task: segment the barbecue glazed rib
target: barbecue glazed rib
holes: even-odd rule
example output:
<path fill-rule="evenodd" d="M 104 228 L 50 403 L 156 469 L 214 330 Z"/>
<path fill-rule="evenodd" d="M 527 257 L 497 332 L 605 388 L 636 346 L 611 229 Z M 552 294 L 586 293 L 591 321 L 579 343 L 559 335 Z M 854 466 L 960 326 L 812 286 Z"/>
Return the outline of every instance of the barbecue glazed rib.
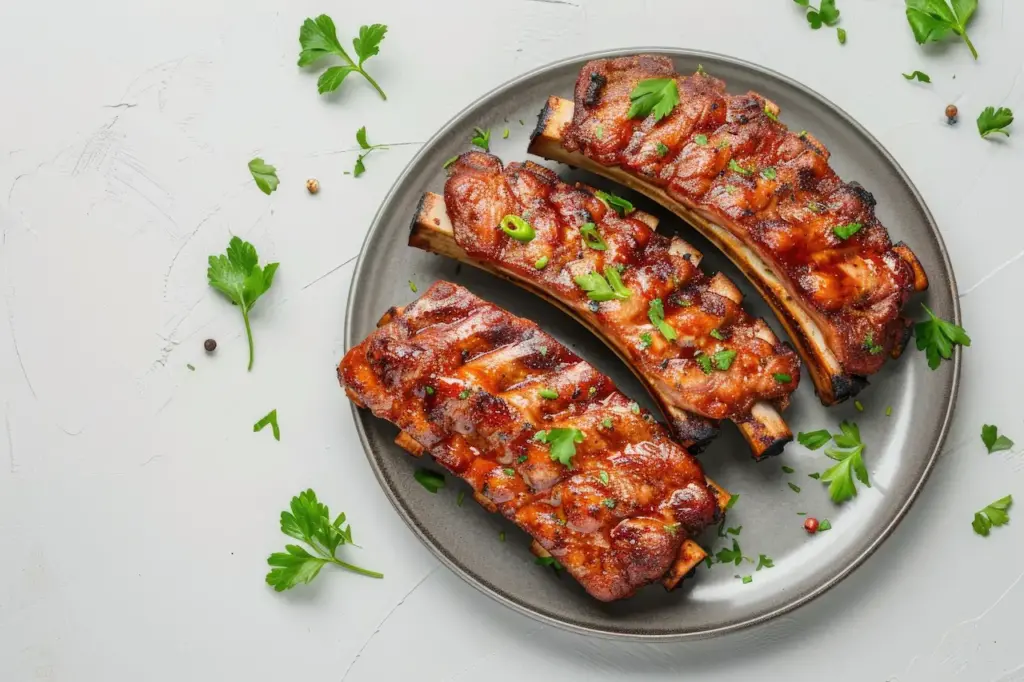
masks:
<path fill-rule="evenodd" d="M 478 500 L 523 528 L 597 599 L 608 601 L 630 596 L 641 586 L 663 578 L 670 587 L 705 555 L 689 538 L 717 520 L 720 514 L 716 491 L 705 480 L 700 464 L 668 436 L 664 428 L 617 390 L 611 381 L 528 321 L 516 317 L 448 282 L 438 282 L 405 309 L 392 309 L 368 338 L 348 352 L 339 366 L 338 376 L 351 399 L 404 430 L 398 441 L 413 453 L 422 449 L 471 485 Z M 578 429 L 582 434 L 567 465 L 553 459 L 553 446 L 537 439 L 542 430 L 550 440 L 566 434 L 559 429 Z"/>
<path fill-rule="evenodd" d="M 575 88 L 575 103 L 552 96 L 540 117 L 529 152 L 598 173 L 643 193 L 690 222 L 739 266 L 771 305 L 806 362 L 822 403 L 833 404 L 857 394 L 888 357 L 899 357 L 910 334 L 910 321 L 900 313 L 911 293 L 927 288 L 927 277 L 912 251 L 903 244 L 894 245 L 875 215 L 873 196 L 859 185 L 844 183 L 829 166 L 827 149 L 807 133 L 793 134 L 777 119 L 778 107 L 758 94 L 728 95 L 723 82 L 701 72 L 689 77 L 678 75 L 669 58 L 643 55 L 588 63 L 581 72 Z M 639 81 L 656 78 L 676 80 L 680 102 L 665 118 L 629 119 L 630 95 Z M 861 228 L 844 240 L 836 234 L 857 226 Z"/>
<path fill-rule="evenodd" d="M 552 171 L 532 163 L 503 165 L 498 158 L 477 151 L 462 155 L 450 168 L 444 198 L 427 193 L 412 226 L 410 245 L 453 257 L 503 276 L 555 303 L 590 329 L 623 358 L 661 405 L 677 439 L 696 451 L 717 434 L 717 420 L 730 419 L 738 424 L 756 457 L 779 453 L 793 436 L 777 411 L 783 409 L 799 380 L 799 360 L 791 348 L 781 343 L 763 320 L 754 320 L 741 309 L 741 292 L 721 274 L 709 279 L 699 268 L 701 254 L 680 239 L 655 234 L 656 218 L 639 212 L 620 217 L 587 187 L 565 185 Z M 592 301 L 573 278 L 593 272 L 604 273 L 608 267 L 624 267 L 619 277 L 630 292 L 628 300 Z M 525 217 L 536 234 L 527 244 L 506 235 L 497 226 L 507 215 Z M 649 319 L 650 302 L 660 300 L 667 322 L 678 337 L 671 341 Z M 585 245 L 580 228 L 588 222 L 595 231 L 586 233 L 589 246 Z"/>

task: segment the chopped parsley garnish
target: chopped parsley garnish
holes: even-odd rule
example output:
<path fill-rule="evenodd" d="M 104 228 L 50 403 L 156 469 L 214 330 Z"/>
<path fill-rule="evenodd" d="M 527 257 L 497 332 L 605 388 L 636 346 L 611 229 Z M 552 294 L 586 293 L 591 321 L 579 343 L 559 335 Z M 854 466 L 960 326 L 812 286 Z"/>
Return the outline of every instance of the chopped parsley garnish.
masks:
<path fill-rule="evenodd" d="M 260 432 L 267 424 L 271 426 L 273 436 L 276 441 L 280 441 L 280 433 L 277 416 L 276 407 L 253 425 L 253 432 Z"/>
<path fill-rule="evenodd" d="M 608 473 L 604 470 L 599 470 L 599 478 L 603 484 L 607 485 L 610 480 Z"/>
<path fill-rule="evenodd" d="M 984 138 L 996 133 L 1004 135 L 1008 137 L 1011 134 L 1005 129 L 1013 123 L 1014 118 L 1012 110 L 1001 106 L 997 111 L 994 107 L 987 107 L 979 116 L 977 123 L 980 135 Z"/>
<path fill-rule="evenodd" d="M 508 139 L 510 134 L 509 128 L 506 127 L 503 132 L 503 136 L 502 134 L 503 139 Z"/>
<path fill-rule="evenodd" d="M 1012 448 L 1014 444 L 1013 441 L 1004 435 L 999 435 L 997 426 L 988 424 L 982 426 L 981 434 L 981 438 L 989 454 L 1000 451 L 1008 450 Z"/>
<path fill-rule="evenodd" d="M 841 240 L 846 240 L 862 229 L 862 224 L 855 222 L 845 224 L 836 226 L 833 229 L 836 236 Z"/>
<path fill-rule="evenodd" d="M 930 318 L 915 325 L 916 344 L 918 349 L 925 351 L 929 367 L 933 370 L 938 369 L 942 359 L 951 359 L 954 345 L 969 347 L 972 341 L 963 328 L 938 317 L 926 306 L 922 306 Z"/>
<path fill-rule="evenodd" d="M 775 122 L 779 122 L 777 114 L 769 108 L 767 104 L 766 104 L 763 109 L 765 115 L 771 120 Z"/>
<path fill-rule="evenodd" d="M 535 269 L 540 270 L 545 268 L 549 262 L 549 256 L 542 256 L 538 258 L 534 265 Z"/>
<path fill-rule="evenodd" d="M 822 429 L 811 432 L 800 432 L 798 435 L 798 442 L 802 445 L 812 450 L 816 450 L 827 444 L 832 439 L 831 434 L 828 430 Z"/>
<path fill-rule="evenodd" d="M 669 115 L 679 102 L 679 95 L 676 81 L 672 78 L 657 78 L 641 80 L 630 94 L 631 106 L 627 114 L 629 119 L 644 118 L 653 113 L 656 121 L 660 120 Z"/>
<path fill-rule="evenodd" d="M 630 405 L 630 409 L 632 413 L 636 414 L 640 414 L 640 406 L 635 402 L 631 402 Z"/>
<path fill-rule="evenodd" d="M 760 554 L 757 565 L 755 571 L 759 571 L 763 568 L 769 569 L 774 567 L 773 559 L 764 554 Z"/>
<path fill-rule="evenodd" d="M 753 579 L 751 575 L 747 575 L 743 576 L 736 575 L 735 577 L 737 578 L 741 578 L 742 584 L 747 584 L 751 583 Z"/>
<path fill-rule="evenodd" d="M 752 175 L 753 171 L 747 169 L 742 166 L 734 159 L 730 159 L 728 167 L 735 172 L 747 176 Z"/>
<path fill-rule="evenodd" d="M 519 463 L 523 463 L 527 461 L 528 459 L 528 455 L 524 454 L 517 457 L 516 462 Z"/>
<path fill-rule="evenodd" d="M 314 491 L 309 489 L 292 498 L 289 511 L 281 512 L 280 527 L 283 533 L 306 544 L 315 554 L 298 545 L 287 544 L 284 552 L 270 554 L 267 561 L 271 569 L 265 577 L 266 582 L 279 592 L 292 588 L 300 584 L 308 584 L 316 577 L 324 566 L 330 563 L 368 577 L 383 578 L 383 574 L 362 568 L 338 559 L 336 555 L 339 547 L 346 544 L 353 544 L 351 525 L 344 525 L 347 516 L 342 512 L 332 522 L 329 507 L 319 502 Z"/>
<path fill-rule="evenodd" d="M 558 392 L 549 388 L 545 388 L 538 391 L 538 395 L 542 398 L 549 399 L 557 399 L 559 396 Z"/>
<path fill-rule="evenodd" d="M 549 444 L 549 454 L 552 461 L 557 461 L 568 467 L 572 468 L 572 458 L 576 453 L 576 444 L 584 442 L 585 434 L 577 428 L 557 428 L 545 431 L 538 431 L 534 436 L 534 440 Z"/>
<path fill-rule="evenodd" d="M 668 154 L 670 148 L 661 142 L 656 143 L 656 152 L 659 157 L 663 157 Z"/>
<path fill-rule="evenodd" d="M 447 169 L 448 168 L 458 160 L 459 156 L 457 155 L 452 157 L 445 161 L 443 165 L 443 169 Z"/>
<path fill-rule="evenodd" d="M 975 513 L 972 526 L 977 535 L 988 536 L 992 526 L 1001 526 L 1006 524 L 1009 520 L 1008 510 L 1012 503 L 1012 495 L 1008 495 L 988 505 L 980 511 Z"/>
<path fill-rule="evenodd" d="M 725 340 L 726 337 L 716 328 L 710 331 L 709 334 L 712 338 L 719 340 Z"/>
<path fill-rule="evenodd" d="M 712 374 L 713 369 L 711 357 L 702 352 L 699 352 L 694 355 L 694 359 L 698 364 L 703 372 L 708 375 Z"/>
<path fill-rule="evenodd" d="M 780 383 L 788 383 L 792 381 L 792 375 L 785 373 L 775 373 L 773 376 L 776 381 Z"/>
<path fill-rule="evenodd" d="M 458 507 L 462 507 L 465 497 L 465 490 L 460 490 L 458 494 L 456 499 L 456 503 Z"/>
<path fill-rule="evenodd" d="M 414 473 L 415 480 L 421 484 L 425 489 L 432 493 L 436 494 L 439 490 L 445 486 L 445 479 L 443 474 L 423 468 L 418 468 Z"/>
<path fill-rule="evenodd" d="M 767 180 L 775 180 L 777 177 L 777 170 L 773 167 L 766 167 L 760 171 L 760 176 Z"/>
<path fill-rule="evenodd" d="M 614 509 L 617 503 L 615 499 L 611 498 L 604 498 L 601 502 L 606 508 L 610 509 Z"/>
<path fill-rule="evenodd" d="M 500 542 L 505 542 L 506 538 L 506 534 L 504 530 L 500 530 L 502 531 L 499 531 L 498 538 Z"/>
<path fill-rule="evenodd" d="M 418 289 L 416 284 L 411 280 L 408 281 L 408 282 L 410 290 L 414 293 L 418 292 Z"/>
<path fill-rule="evenodd" d="M 542 357 L 546 357 L 548 350 L 547 346 L 546 346 L 541 345 L 538 349 Z"/>
<path fill-rule="evenodd" d="M 890 406 L 888 406 L 885 411 L 885 415 L 888 417 L 892 415 L 892 407 Z"/>
<path fill-rule="evenodd" d="M 471 391 L 467 389 L 462 390 L 458 395 L 459 399 L 465 400 L 466 399 L 470 397 L 471 393 Z"/>
<path fill-rule="evenodd" d="M 742 552 L 737 540 L 734 537 L 731 548 L 724 548 L 720 550 L 715 554 L 716 558 L 719 563 L 733 563 L 737 566 L 739 566 L 743 559 Z"/>
<path fill-rule="evenodd" d="M 827 531 L 832 529 L 832 525 L 828 519 L 822 519 L 819 524 L 818 531 L 819 532 Z"/>
<path fill-rule="evenodd" d="M 500 226 L 502 231 L 511 238 L 522 243 L 527 243 L 533 240 L 536 235 L 535 231 L 531 225 L 521 217 L 513 214 L 508 214 L 501 219 Z"/>
<path fill-rule="evenodd" d="M 661 298 L 656 298 L 649 303 L 648 317 L 651 322 L 668 341 L 673 341 L 678 337 L 677 333 L 673 327 L 665 321 L 664 305 Z"/>
<path fill-rule="evenodd" d="M 613 420 L 609 417 L 606 418 L 601 421 L 601 426 L 606 429 L 611 429 L 613 425 Z"/>
<path fill-rule="evenodd" d="M 813 473 L 808 474 L 808 477 L 813 479 L 815 480 L 819 480 L 821 475 L 820 473 L 815 472 Z"/>
<path fill-rule="evenodd" d="M 649 348 L 652 344 L 653 340 L 651 334 L 648 332 L 644 332 L 639 335 L 641 344 L 641 348 L 645 349 Z"/>
<path fill-rule="evenodd" d="M 426 386 L 424 390 L 425 390 L 426 395 L 434 395 L 435 391 L 435 389 L 434 388 L 430 386 Z"/>
<path fill-rule="evenodd" d="M 729 509 L 733 508 L 738 501 L 740 494 L 738 493 L 733 493 L 730 498 L 726 505 L 725 510 L 729 510 Z"/>
<path fill-rule="evenodd" d="M 737 526 L 739 527 L 731 528 L 733 527 L 727 528 L 727 533 L 735 536 L 739 536 L 741 532 L 742 528 L 742 526 Z"/>
<path fill-rule="evenodd" d="M 707 136 L 703 134 L 699 134 L 694 137 L 694 141 L 697 145 L 702 146 L 706 146 L 709 144 Z"/>
<path fill-rule="evenodd" d="M 784 473 L 790 474 L 794 473 L 795 470 L 791 467 L 784 465 L 781 468 Z"/>
<path fill-rule="evenodd" d="M 715 367 L 720 371 L 727 371 L 733 362 L 738 352 L 734 350 L 722 350 L 714 353 L 712 357 Z"/>
<path fill-rule="evenodd" d="M 604 276 L 596 272 L 574 277 L 574 282 L 586 292 L 590 300 L 601 302 L 616 299 L 625 300 L 630 298 L 632 292 L 622 284 L 621 278 L 617 270 L 610 266 L 605 266 Z"/>
<path fill-rule="evenodd" d="M 512 468 L 503 468 L 503 473 L 508 476 L 511 476 L 515 475 L 515 470 Z"/>
<path fill-rule="evenodd" d="M 599 125 L 597 125 L 595 129 L 595 135 L 598 140 L 602 140 L 604 135 L 604 131 L 603 126 Z"/>
<path fill-rule="evenodd" d="M 875 343 L 873 335 L 873 332 L 869 331 L 865 336 L 863 343 L 863 348 L 867 350 L 872 355 L 878 355 L 884 351 L 883 347 Z"/>
<path fill-rule="evenodd" d="M 579 230 L 585 245 L 590 248 L 596 250 L 603 251 L 607 249 L 607 244 L 598 231 L 596 225 L 592 222 L 587 222 L 582 225 Z"/>
<path fill-rule="evenodd" d="M 801 492 L 801 488 L 795 484 L 791 482 L 788 482 L 788 485 L 794 492 L 799 494 Z"/>
<path fill-rule="evenodd" d="M 557 572 L 565 569 L 558 560 L 551 556 L 544 556 L 535 558 L 535 563 L 542 566 L 554 568 L 553 569 Z"/>
<path fill-rule="evenodd" d="M 674 523 L 672 524 L 667 524 L 663 526 L 664 530 L 671 535 L 675 535 L 679 530 L 682 524 L 678 523 Z M 709 559 L 711 558 L 707 557 Z"/>
<path fill-rule="evenodd" d="M 594 195 L 605 204 L 609 209 L 613 210 L 622 217 L 628 216 L 636 210 L 634 205 L 630 201 L 618 196 L 601 190 L 597 190 Z"/>
<path fill-rule="evenodd" d="M 727 184 L 724 188 L 727 194 L 733 195 L 737 193 L 739 189 L 735 185 Z"/>
<path fill-rule="evenodd" d="M 865 446 L 861 441 L 858 427 L 855 423 L 844 420 L 840 425 L 841 433 L 833 435 L 833 440 L 839 449 L 826 449 L 825 454 L 838 463 L 822 473 L 820 481 L 829 483 L 829 492 L 832 500 L 838 503 L 846 501 L 857 495 L 855 477 L 870 488 L 868 473 L 862 457 Z"/>
<path fill-rule="evenodd" d="M 797 4 L 808 8 L 806 18 L 811 28 L 814 30 L 820 29 L 822 25 L 833 26 L 839 21 L 840 12 L 836 7 L 836 0 L 821 0 L 819 8 L 815 8 L 809 4 L 809 0 L 794 0 Z"/>
<path fill-rule="evenodd" d="M 932 83 L 931 79 L 929 75 L 919 70 L 916 70 L 909 74 L 905 73 L 902 74 L 906 80 L 916 80 L 923 83 Z"/>
<path fill-rule="evenodd" d="M 489 152 L 489 145 L 491 133 L 490 129 L 485 130 L 475 126 L 473 136 L 471 139 L 471 144 Z"/>
<path fill-rule="evenodd" d="M 837 39 L 840 45 L 845 45 L 847 40 L 847 31 L 841 27 L 837 27 Z"/>

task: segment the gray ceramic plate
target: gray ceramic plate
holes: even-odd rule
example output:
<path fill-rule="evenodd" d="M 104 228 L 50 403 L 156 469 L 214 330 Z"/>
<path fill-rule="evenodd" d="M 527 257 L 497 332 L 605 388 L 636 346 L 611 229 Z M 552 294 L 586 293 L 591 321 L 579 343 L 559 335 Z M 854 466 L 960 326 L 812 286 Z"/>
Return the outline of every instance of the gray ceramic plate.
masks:
<path fill-rule="evenodd" d="M 392 443 L 397 429 L 364 411 L 353 410 L 363 445 L 384 491 L 413 531 L 447 566 L 489 596 L 542 621 L 585 633 L 640 639 L 682 639 L 722 633 L 770 619 L 809 601 L 840 581 L 871 554 L 901 520 L 924 483 L 943 442 L 954 405 L 959 375 L 959 355 L 933 373 L 922 354 L 913 349 L 875 378 L 861 396 L 862 414 L 851 404 L 826 409 L 820 405 L 806 376 L 785 418 L 794 430 L 837 429 L 840 419 L 853 418 L 861 427 L 872 485 L 851 502 L 834 507 L 823 484 L 807 476 L 828 467 L 830 460 L 793 442 L 781 456 L 762 463 L 753 462 L 737 432 L 729 426 L 701 458 L 710 476 L 742 497 L 728 516 L 729 526 L 743 526 L 738 540 L 746 557 L 770 556 L 775 568 L 754 571 L 754 564 L 702 566 L 674 593 L 652 585 L 628 600 L 606 605 L 591 599 L 572 579 L 536 565 L 528 550 L 529 538 L 511 524 L 471 503 L 456 507 L 456 494 L 466 486 L 448 476 L 449 486 L 434 496 L 412 478 L 416 466 L 436 464 L 417 461 Z M 346 343 L 349 348 L 371 332 L 378 317 L 392 305 L 411 302 L 410 278 L 422 289 L 439 278 L 458 282 L 485 299 L 536 322 L 610 376 L 624 392 L 654 408 L 633 376 L 608 349 L 573 321 L 538 298 L 496 278 L 407 246 L 408 227 L 423 190 L 442 191 L 445 160 L 467 149 L 474 125 L 492 129 L 491 150 L 506 161 L 524 160 L 531 128 L 548 94 L 571 97 L 576 74 L 588 59 L 626 54 L 618 51 L 582 56 L 541 68 L 502 86 L 478 100 L 436 134 L 415 157 L 386 198 L 370 230 L 353 279 L 346 320 Z M 923 299 L 941 317 L 960 320 L 951 264 L 934 221 L 909 179 L 876 139 L 832 103 L 790 79 L 751 64 L 716 55 L 676 49 L 648 49 L 672 57 L 681 72 L 692 72 L 698 65 L 727 82 L 731 92 L 758 91 L 781 105 L 783 119 L 791 128 L 811 130 L 832 152 L 832 164 L 843 178 L 860 180 L 878 199 L 878 215 L 895 239 L 909 242 L 929 274 L 932 287 Z M 661 217 L 664 231 L 676 231 L 706 254 L 706 271 L 722 270 L 744 288 L 751 313 L 765 317 L 782 336 L 771 312 L 731 264 L 687 225 L 647 201 L 632 197 L 637 204 Z M 797 511 L 832 520 L 833 530 L 810 538 Z M 701 544 L 715 551 L 732 542 L 710 531 Z M 609 183 L 557 166 L 564 178 L 580 177 L 599 187 Z M 920 301 L 913 301 L 910 313 L 920 313 Z M 746 585 L 736 575 L 753 575 Z"/>

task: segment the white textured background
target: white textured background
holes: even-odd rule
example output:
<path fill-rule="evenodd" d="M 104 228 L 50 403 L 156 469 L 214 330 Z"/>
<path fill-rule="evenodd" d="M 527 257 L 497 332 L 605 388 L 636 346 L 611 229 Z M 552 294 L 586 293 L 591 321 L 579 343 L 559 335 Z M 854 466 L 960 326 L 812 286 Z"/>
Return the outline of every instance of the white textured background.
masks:
<path fill-rule="evenodd" d="M 982 142 L 972 120 L 987 104 L 1024 110 L 1024 2 L 985 0 L 970 30 L 982 58 L 975 64 L 962 43 L 923 49 L 914 44 L 899 0 L 839 0 L 849 44 L 839 47 L 833 31 L 812 32 L 791 0 L 480 0 L 344 2 L 57 0 L 45 3 L 8 0 L 0 5 L 0 295 L 0 427 L 0 677 L 1 681 L 416 680 L 626 679 L 727 681 L 743 679 L 1008 682 L 1024 680 L 1024 521 L 977 538 L 969 527 L 973 511 L 1012 491 L 1024 505 L 1024 449 L 986 456 L 977 433 L 990 422 L 1024 444 L 1020 404 L 1024 234 L 1018 210 L 1024 166 L 1024 124 L 1010 141 Z M 853 114 L 892 151 L 920 188 L 941 225 L 963 294 L 965 325 L 972 337 L 956 421 L 941 462 L 908 518 L 872 559 L 825 597 L 769 625 L 721 639 L 677 645 L 628 645 L 565 634 L 500 607 L 440 567 L 394 514 L 365 461 L 332 367 L 342 354 L 342 318 L 355 256 L 376 207 L 403 166 L 433 131 L 478 95 L 530 68 L 586 50 L 648 44 L 700 48 L 752 60 L 803 81 Z M 364 565 L 386 572 L 383 582 L 326 570 L 314 585 L 279 596 L 264 586 L 265 556 L 283 544 L 276 518 L 293 493 L 312 484 L 326 501 L 349 512 Z M 382 54 L 366 64 L 390 96 L 385 103 L 355 75 L 332 97 L 317 96 L 314 75 L 296 68 L 298 25 L 320 11 L 332 14 L 346 45 L 361 23 L 388 23 Z M 205 256 L 223 250 L 230 234 L 240 234 L 282 265 L 274 287 L 255 308 L 256 367 L 245 373 L 245 341 L 237 311 L 205 284 Z M 341 175 L 355 163 L 354 131 L 366 123 L 371 141 L 392 143 L 392 150 L 371 156 L 363 179 Z M 277 166 L 283 183 L 270 198 L 256 191 L 245 164 L 258 154 Z M 250 432 L 254 420 L 277 407 L 284 440 Z M 961 126 L 944 126 L 941 111 L 952 101 L 964 112 Z M 932 74 L 932 86 L 906 83 L 899 74 L 917 68 Z M 305 178 L 320 178 L 321 195 L 307 196 Z M 215 358 L 204 356 L 205 337 L 220 341 Z"/>

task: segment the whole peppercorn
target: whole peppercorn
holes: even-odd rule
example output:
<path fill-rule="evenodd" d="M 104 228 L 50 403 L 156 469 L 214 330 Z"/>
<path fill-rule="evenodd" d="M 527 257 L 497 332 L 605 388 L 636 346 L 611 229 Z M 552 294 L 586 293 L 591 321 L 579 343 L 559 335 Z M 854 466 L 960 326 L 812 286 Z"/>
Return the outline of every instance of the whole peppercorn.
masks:
<path fill-rule="evenodd" d="M 958 108 L 954 105 L 951 104 L 946 107 L 945 112 L 947 118 L 947 122 L 950 126 L 957 122 L 958 112 Z"/>
<path fill-rule="evenodd" d="M 804 523 L 804 528 L 809 534 L 813 534 L 817 532 L 819 528 L 819 522 L 816 518 L 812 517 L 808 517 Z"/>
<path fill-rule="evenodd" d="M 320 187 L 318 182 L 315 178 L 311 178 L 307 180 L 306 187 L 309 193 L 314 194 L 318 193 Z"/>
<path fill-rule="evenodd" d="M 204 343 L 204 347 L 207 352 L 211 352 L 215 351 L 217 346 L 217 342 L 213 339 L 207 339 Z"/>

